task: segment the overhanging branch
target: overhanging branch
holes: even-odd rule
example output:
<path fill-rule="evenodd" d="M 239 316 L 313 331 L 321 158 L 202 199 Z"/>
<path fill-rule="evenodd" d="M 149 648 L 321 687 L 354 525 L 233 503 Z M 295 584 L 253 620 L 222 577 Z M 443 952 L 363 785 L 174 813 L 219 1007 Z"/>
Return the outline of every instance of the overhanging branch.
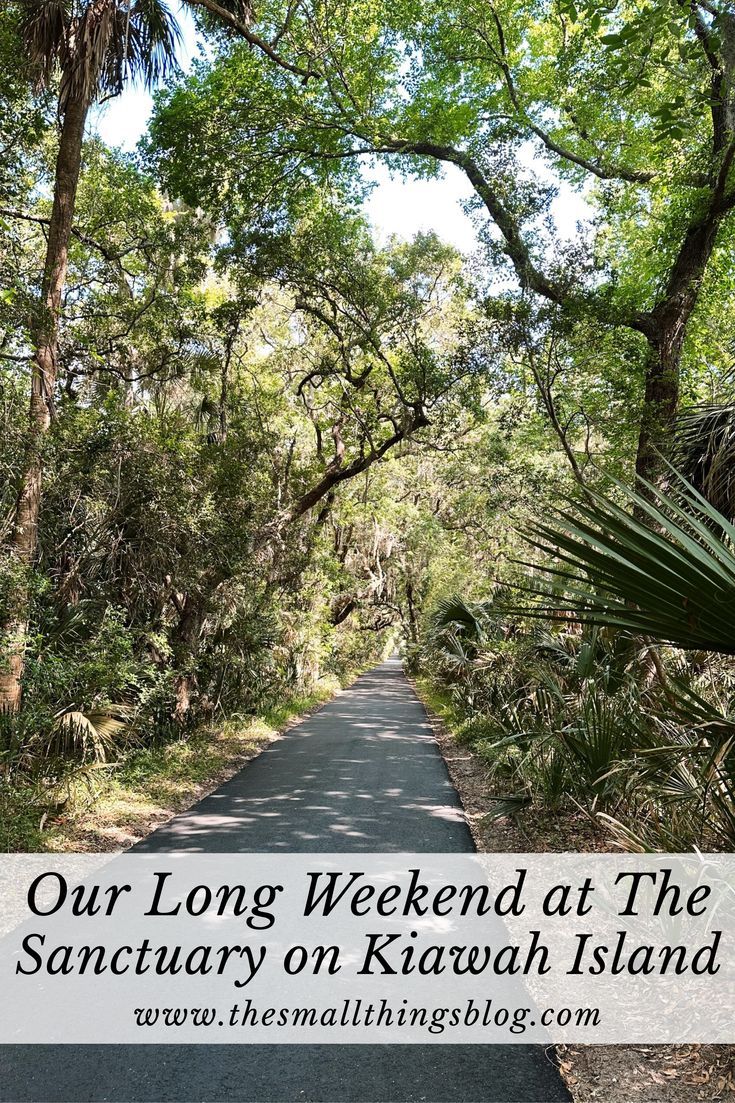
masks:
<path fill-rule="evenodd" d="M 319 481 L 296 502 L 288 512 L 285 518 L 286 522 L 292 522 L 305 514 L 334 488 L 342 482 L 347 481 L 364 472 L 381 459 L 397 444 L 406 439 L 414 432 L 428 425 L 429 421 L 424 412 L 418 412 L 408 420 L 404 427 L 398 429 L 380 445 L 343 467 L 335 467 L 328 470 Z"/>
<path fill-rule="evenodd" d="M 188 5 L 195 7 L 201 7 L 216 17 L 224 24 L 234 30 L 251 45 L 259 50 L 281 68 L 301 77 L 305 80 L 323 75 L 317 70 L 304 68 L 290 62 L 277 52 L 273 45 L 252 31 L 248 24 L 215 0 L 185 0 Z"/>

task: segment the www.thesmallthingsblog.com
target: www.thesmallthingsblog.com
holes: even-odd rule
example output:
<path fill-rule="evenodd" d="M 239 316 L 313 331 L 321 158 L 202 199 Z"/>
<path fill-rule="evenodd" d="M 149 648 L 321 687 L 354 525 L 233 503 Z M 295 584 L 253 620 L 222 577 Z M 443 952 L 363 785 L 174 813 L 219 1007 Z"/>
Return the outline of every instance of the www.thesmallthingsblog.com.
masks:
<path fill-rule="evenodd" d="M 409 1007 L 405 998 L 398 1007 L 383 997 L 379 1002 L 347 998 L 339 1004 L 326 1007 L 257 1007 L 250 998 L 242 1005 L 234 1004 L 223 1015 L 217 1008 L 159 1007 L 135 1008 L 134 1013 L 136 1023 L 140 1028 L 165 1027 L 176 1029 L 186 1025 L 205 1028 L 225 1029 L 250 1028 L 284 1029 L 335 1028 L 425 1028 L 429 1034 L 442 1034 L 446 1029 L 473 1027 L 507 1030 L 510 1034 L 521 1034 L 540 1023 L 543 1027 L 575 1025 L 593 1030 L 602 1024 L 599 1008 L 548 1008 L 540 1011 L 527 1007 L 496 1007 L 491 999 L 476 1001 L 470 997 L 461 1007 Z"/>

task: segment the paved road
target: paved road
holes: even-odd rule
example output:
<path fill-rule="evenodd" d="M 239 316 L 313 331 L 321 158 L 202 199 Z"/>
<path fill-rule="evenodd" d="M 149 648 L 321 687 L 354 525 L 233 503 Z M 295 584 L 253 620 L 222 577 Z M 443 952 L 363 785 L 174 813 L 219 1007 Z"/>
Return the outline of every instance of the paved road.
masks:
<path fill-rule="evenodd" d="M 284 850 L 302 852 L 361 851 L 447 852 L 473 849 L 456 792 L 450 781 L 423 707 L 403 675 L 400 662 L 394 658 L 359 679 L 352 687 L 288 733 L 211 795 L 155 832 L 136 849 L 219 852 Z"/>
<path fill-rule="evenodd" d="M 389 660 L 290 732 L 211 795 L 152 834 L 138 849 L 149 851 L 371 851 L 444 852 L 472 850 L 472 840 L 423 709 L 406 680 L 398 660 Z M 289 1103 L 298 1101 L 411 1103 L 420 1100 L 472 1103 L 555 1103 L 569 1098 L 554 1067 L 539 1046 L 206 1046 L 0 1047 L 0 1101 L 167 1103 L 173 1101 Z"/>

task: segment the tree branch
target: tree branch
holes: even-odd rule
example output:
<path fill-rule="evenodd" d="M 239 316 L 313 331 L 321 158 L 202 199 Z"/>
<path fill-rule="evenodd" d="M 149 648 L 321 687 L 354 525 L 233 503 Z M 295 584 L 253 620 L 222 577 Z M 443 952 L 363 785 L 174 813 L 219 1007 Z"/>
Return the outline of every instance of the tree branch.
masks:
<path fill-rule="evenodd" d="M 407 422 L 404 427 L 397 430 L 378 447 L 370 450 L 367 454 L 358 457 L 345 467 L 329 469 L 319 481 L 319 482 L 301 497 L 288 512 L 285 518 L 286 522 L 292 522 L 305 514 L 337 485 L 362 473 L 378 461 L 392 448 L 401 441 L 408 438 L 415 431 L 428 425 L 428 418 L 422 413 L 418 413 Z"/>
<path fill-rule="evenodd" d="M 73 226 L 71 233 L 76 239 L 96 250 L 108 261 L 112 262 L 120 260 L 121 256 Z M 0 216 L 6 217 L 46 226 L 50 225 L 50 218 L 13 209 L 0 208 Z"/>
<path fill-rule="evenodd" d="M 490 10 L 498 37 L 500 55 L 495 52 L 495 60 L 501 71 L 513 106 L 522 118 L 524 123 L 549 151 L 603 180 L 620 179 L 630 183 L 646 184 L 652 181 L 656 174 L 650 171 L 628 169 L 622 166 L 604 165 L 600 160 L 594 161 L 579 155 L 561 145 L 552 138 L 550 134 L 533 121 L 521 104 L 507 57 L 504 32 L 499 16 L 491 3 Z"/>
<path fill-rule="evenodd" d="M 301 77 L 306 81 L 311 78 L 321 77 L 319 70 L 303 68 L 288 61 L 279 54 L 272 45 L 251 30 L 247 23 L 229 11 L 215 0 L 185 0 L 190 6 L 203 8 L 227 26 L 234 30 L 251 45 L 259 50 L 282 69 Z"/>
<path fill-rule="evenodd" d="M 564 306 L 575 302 L 589 313 L 591 304 L 580 296 L 572 293 L 560 283 L 548 277 L 536 267 L 516 221 L 471 155 L 454 147 L 426 141 L 417 142 L 394 140 L 383 144 L 383 148 L 398 154 L 428 156 L 441 161 L 454 164 L 465 173 L 501 233 L 505 243 L 505 251 L 512 263 L 523 289 L 529 289 L 557 305 Z M 649 333 L 651 325 L 650 315 L 645 312 L 616 313 L 600 320 L 610 324 L 620 324 L 645 334 Z"/>

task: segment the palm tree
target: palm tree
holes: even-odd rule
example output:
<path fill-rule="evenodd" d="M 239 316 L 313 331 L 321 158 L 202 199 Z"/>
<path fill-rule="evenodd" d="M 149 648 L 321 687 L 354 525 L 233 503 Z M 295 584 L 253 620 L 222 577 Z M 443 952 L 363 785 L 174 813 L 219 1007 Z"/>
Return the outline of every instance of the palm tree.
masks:
<path fill-rule="evenodd" d="M 32 69 L 41 86 L 58 78 L 59 144 L 39 307 L 31 332 L 32 356 L 28 447 L 9 543 L 21 579 L 0 633 L 7 647 L 4 668 L 0 673 L 0 711 L 19 710 L 28 610 L 27 572 L 35 558 L 42 489 L 42 442 L 51 427 L 57 370 L 59 322 L 82 156 L 83 137 L 89 110 L 96 101 L 119 94 L 128 79 L 141 79 L 150 87 L 175 67 L 175 51 L 181 32 L 163 0 L 42 0 L 19 0 L 20 28 Z"/>
<path fill-rule="evenodd" d="M 735 525 L 682 476 L 670 467 L 671 492 L 667 493 L 646 483 L 644 495 L 615 483 L 628 508 L 623 508 L 610 497 L 590 491 L 589 501 L 571 503 L 571 508 L 558 510 L 551 519 L 533 524 L 527 540 L 548 559 L 534 571 L 544 579 L 529 588 L 543 595 L 541 602 L 524 612 L 532 616 L 614 627 L 689 650 L 735 654 Z"/>
<path fill-rule="evenodd" d="M 678 425 L 675 456 L 678 470 L 716 509 L 730 520 L 735 519 L 735 402 L 731 397 L 729 401 L 694 407 L 684 411 L 680 416 Z M 727 375 L 732 384 L 732 370 Z"/>

